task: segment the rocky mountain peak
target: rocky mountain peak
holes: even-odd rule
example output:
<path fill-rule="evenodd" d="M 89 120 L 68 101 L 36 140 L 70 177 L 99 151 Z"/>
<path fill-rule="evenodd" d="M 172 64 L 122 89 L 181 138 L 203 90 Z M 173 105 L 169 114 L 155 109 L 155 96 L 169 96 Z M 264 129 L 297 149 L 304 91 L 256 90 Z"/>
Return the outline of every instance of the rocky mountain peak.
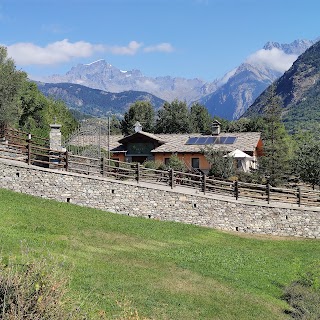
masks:
<path fill-rule="evenodd" d="M 316 42 L 312 40 L 303 40 L 299 39 L 292 42 L 288 44 L 281 44 L 277 42 L 274 42 L 270 41 L 265 44 L 263 48 L 263 49 L 267 50 L 271 50 L 274 48 L 278 49 L 282 51 L 287 54 L 291 54 L 299 56 L 300 55 L 307 49 Z"/>

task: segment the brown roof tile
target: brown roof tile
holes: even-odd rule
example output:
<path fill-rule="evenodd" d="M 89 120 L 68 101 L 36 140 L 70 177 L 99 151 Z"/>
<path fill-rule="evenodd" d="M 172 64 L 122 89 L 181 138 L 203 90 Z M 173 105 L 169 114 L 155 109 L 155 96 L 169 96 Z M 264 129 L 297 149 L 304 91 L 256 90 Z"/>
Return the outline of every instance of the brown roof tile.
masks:
<path fill-rule="evenodd" d="M 154 153 L 185 153 L 187 152 L 196 153 L 200 152 L 204 145 L 187 145 L 186 143 L 190 137 L 197 137 L 202 136 L 199 134 L 159 134 L 143 133 L 149 137 L 165 143 L 151 151 Z M 261 133 L 257 132 L 243 132 L 241 133 L 221 133 L 218 137 L 236 137 L 234 144 L 225 144 L 223 145 L 219 144 L 207 145 L 217 149 L 222 148 L 228 152 L 238 149 L 246 152 L 250 152 L 254 151 L 261 137 Z M 122 135 L 110 135 L 109 139 L 110 151 L 113 152 L 124 152 L 125 150 L 124 146 L 118 141 L 125 137 Z M 108 137 L 104 135 L 100 137 L 100 144 L 104 149 L 108 149 Z M 87 140 L 87 144 L 90 144 L 90 136 L 82 136 L 83 141 Z M 74 144 L 78 144 L 75 138 Z M 209 135 L 203 137 L 209 137 Z"/>

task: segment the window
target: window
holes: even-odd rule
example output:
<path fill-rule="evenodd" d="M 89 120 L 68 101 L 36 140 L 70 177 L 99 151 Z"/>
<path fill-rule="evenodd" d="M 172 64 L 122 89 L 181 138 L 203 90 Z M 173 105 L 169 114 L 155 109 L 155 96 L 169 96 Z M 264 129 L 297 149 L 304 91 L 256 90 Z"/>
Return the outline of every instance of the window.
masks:
<path fill-rule="evenodd" d="M 192 158 L 192 159 L 191 162 L 192 160 L 191 166 L 192 164 L 192 168 L 199 168 L 199 158 Z"/>
<path fill-rule="evenodd" d="M 237 160 L 237 169 L 243 169 L 242 160 L 238 159 Z"/>
<path fill-rule="evenodd" d="M 170 158 L 164 158 L 164 162 L 166 166 L 170 166 L 169 165 Z"/>

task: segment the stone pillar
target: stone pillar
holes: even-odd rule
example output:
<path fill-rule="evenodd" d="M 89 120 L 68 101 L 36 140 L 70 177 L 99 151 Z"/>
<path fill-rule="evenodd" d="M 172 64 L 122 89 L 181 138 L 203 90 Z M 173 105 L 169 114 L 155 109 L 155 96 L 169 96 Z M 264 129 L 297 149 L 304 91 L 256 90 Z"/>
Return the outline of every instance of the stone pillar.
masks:
<path fill-rule="evenodd" d="M 54 151 L 50 151 L 49 161 L 50 163 L 49 167 L 52 168 L 59 168 L 61 161 L 60 162 L 61 153 L 65 153 L 66 149 L 62 147 L 62 139 L 61 130 L 60 132 L 61 125 L 56 123 L 50 125 L 50 136 L 49 134 L 50 142 L 50 149 Z"/>
<path fill-rule="evenodd" d="M 60 132 L 61 125 L 56 123 L 50 125 L 51 130 L 50 131 L 50 149 L 53 150 L 64 152 L 65 150 L 66 149 L 62 147 L 61 137 L 62 139 L 61 130 Z"/>

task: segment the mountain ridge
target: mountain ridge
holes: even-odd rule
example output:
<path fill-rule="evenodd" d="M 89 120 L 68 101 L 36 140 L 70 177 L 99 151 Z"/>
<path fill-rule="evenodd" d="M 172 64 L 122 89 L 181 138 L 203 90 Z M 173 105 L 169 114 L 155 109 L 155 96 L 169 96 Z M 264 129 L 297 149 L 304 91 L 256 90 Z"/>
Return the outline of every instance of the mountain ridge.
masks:
<path fill-rule="evenodd" d="M 138 91 L 147 92 L 165 101 L 171 102 L 175 99 L 185 101 L 189 104 L 196 102 L 205 105 L 212 116 L 216 115 L 231 120 L 238 119 L 268 86 L 283 74 L 284 70 L 288 65 L 287 70 L 296 58 L 315 42 L 310 40 L 296 40 L 288 44 L 281 44 L 277 42 L 267 42 L 262 49 L 257 51 L 236 68 L 228 72 L 221 78 L 210 82 L 206 82 L 198 78 L 188 79 L 177 77 L 165 76 L 152 78 L 143 75 L 140 70 L 134 69 L 127 71 L 121 70 L 102 59 L 86 64 L 79 64 L 73 67 L 64 75 L 54 75 L 47 77 L 45 81 L 51 83 L 72 83 L 112 93 L 118 93 L 126 91 Z"/>
<path fill-rule="evenodd" d="M 214 115 L 231 120 L 235 120 L 241 117 L 242 115 L 255 100 L 269 85 L 284 73 L 275 68 L 271 68 L 264 64 L 249 57 L 246 61 L 239 66 L 225 84 L 221 86 L 215 91 L 204 97 L 199 100 L 199 103 L 204 104 L 212 115 Z M 281 52 L 289 56 L 293 60 L 301 54 L 314 43 L 314 41 L 306 40 L 296 40 L 289 44 L 281 44 L 277 42 L 267 42 L 263 48 L 264 52 L 259 51 L 263 55 L 275 49 L 280 51 L 275 53 L 281 54 Z"/>
<path fill-rule="evenodd" d="M 320 109 L 318 101 L 320 100 L 320 91 L 318 88 L 320 84 L 320 41 L 318 41 L 299 56 L 290 69 L 283 74 L 279 79 L 274 82 L 274 90 L 276 94 L 282 101 L 282 108 L 283 120 L 287 127 L 291 132 L 295 132 L 301 129 L 305 130 L 307 127 L 306 123 L 319 131 L 320 127 L 317 123 L 320 119 Z M 266 96 L 272 88 L 268 87 L 255 101 L 247 110 L 242 117 L 254 117 L 263 114 L 266 108 L 264 101 Z"/>
<path fill-rule="evenodd" d="M 70 83 L 48 83 L 36 82 L 39 89 L 45 96 L 50 97 L 64 101 L 68 107 L 81 113 L 96 117 L 105 117 L 114 114 L 121 117 L 128 109 L 130 105 L 137 101 L 149 101 L 154 106 L 156 110 L 160 108 L 165 101 L 149 93 L 136 91 L 126 91 L 119 93 L 112 93 L 97 89 L 93 89 L 82 85 Z"/>

